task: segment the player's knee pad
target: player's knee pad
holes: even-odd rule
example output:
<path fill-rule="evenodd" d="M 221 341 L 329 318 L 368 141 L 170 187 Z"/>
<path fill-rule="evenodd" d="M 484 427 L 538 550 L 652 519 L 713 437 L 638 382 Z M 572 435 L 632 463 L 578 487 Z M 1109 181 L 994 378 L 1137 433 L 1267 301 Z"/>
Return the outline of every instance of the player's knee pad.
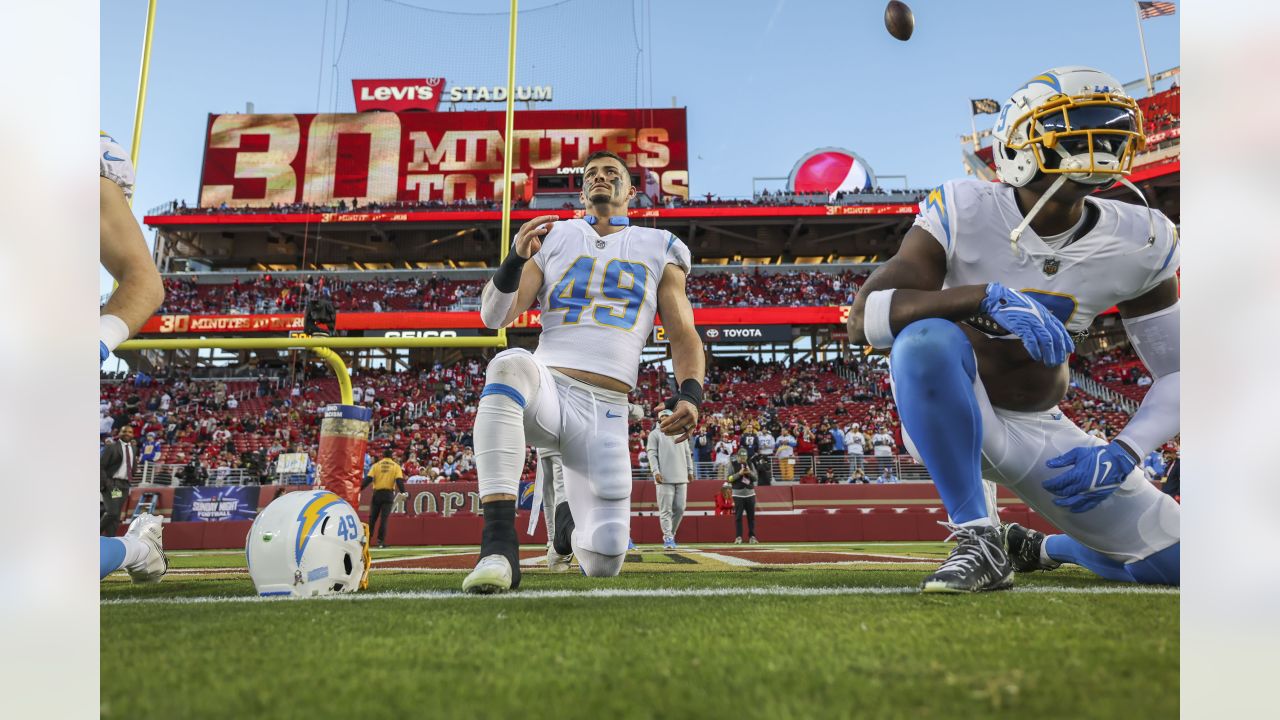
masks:
<path fill-rule="evenodd" d="M 953 322 L 938 318 L 928 318 L 911 323 L 897 335 L 892 346 L 891 372 L 895 383 L 927 381 L 938 376 L 939 371 L 958 366 L 964 369 L 971 381 L 976 375 L 976 364 L 971 343 L 960 328 Z"/>
<path fill-rule="evenodd" d="M 615 575 L 620 571 L 622 559 L 626 552 L 629 543 L 630 527 L 629 503 L 615 502 L 606 506 L 589 508 L 582 519 L 575 518 L 575 527 L 572 534 L 573 548 L 588 575 L 598 577 Z M 590 554 L 587 559 L 583 559 L 584 551 Z"/>
<path fill-rule="evenodd" d="M 590 528 L 578 527 L 574 533 L 575 543 L 574 552 L 585 574 L 590 577 L 612 577 L 620 574 L 629 540 L 629 524 L 615 519 L 597 524 Z"/>
<path fill-rule="evenodd" d="M 584 574 L 589 577 L 615 577 L 620 574 L 623 565 L 625 561 L 625 553 L 614 555 L 604 555 L 591 550 L 576 550 L 575 555 Z"/>
<path fill-rule="evenodd" d="M 540 383 L 540 373 L 538 365 L 532 354 L 525 350 L 513 348 L 498 354 L 489 363 L 486 370 L 486 384 L 481 394 L 481 400 L 489 396 L 496 395 L 506 396 L 523 408 L 537 391 Z"/>

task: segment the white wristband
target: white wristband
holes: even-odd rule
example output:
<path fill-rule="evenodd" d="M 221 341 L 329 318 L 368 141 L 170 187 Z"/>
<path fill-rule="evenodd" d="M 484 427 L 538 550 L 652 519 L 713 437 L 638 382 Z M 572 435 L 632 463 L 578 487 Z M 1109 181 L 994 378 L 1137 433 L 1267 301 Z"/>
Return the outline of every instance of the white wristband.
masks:
<path fill-rule="evenodd" d="M 890 316 L 890 311 L 894 289 L 875 291 L 869 294 L 864 306 L 863 321 L 863 329 L 866 340 L 873 347 L 879 349 L 891 348 L 894 340 L 894 334 L 891 327 Z"/>
<path fill-rule="evenodd" d="M 130 334 L 128 327 L 124 321 L 115 315 L 103 314 L 100 317 L 100 341 L 107 346 L 108 351 L 113 351 L 123 342 L 129 338 Z"/>

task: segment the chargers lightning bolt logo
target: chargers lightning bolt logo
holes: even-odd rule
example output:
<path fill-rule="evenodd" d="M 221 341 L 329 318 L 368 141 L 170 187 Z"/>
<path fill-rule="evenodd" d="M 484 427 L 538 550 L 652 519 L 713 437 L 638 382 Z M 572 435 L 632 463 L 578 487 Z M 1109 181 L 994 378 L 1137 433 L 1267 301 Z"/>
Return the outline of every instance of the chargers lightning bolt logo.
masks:
<path fill-rule="evenodd" d="M 327 514 L 327 510 L 337 504 L 343 502 L 336 494 L 329 492 L 320 492 L 304 505 L 297 518 L 299 527 L 295 543 L 295 563 L 300 566 L 301 559 L 314 529 Z"/>
<path fill-rule="evenodd" d="M 925 208 L 934 210 L 942 224 L 948 248 L 951 242 L 949 222 L 946 212 L 944 197 L 942 188 L 938 187 L 930 191 L 925 201 Z"/>

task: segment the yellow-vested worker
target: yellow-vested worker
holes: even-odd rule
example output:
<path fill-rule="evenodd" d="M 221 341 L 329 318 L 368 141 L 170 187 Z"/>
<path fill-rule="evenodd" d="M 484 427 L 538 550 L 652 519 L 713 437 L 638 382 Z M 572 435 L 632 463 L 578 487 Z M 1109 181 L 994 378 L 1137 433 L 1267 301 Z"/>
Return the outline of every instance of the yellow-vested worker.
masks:
<path fill-rule="evenodd" d="M 372 539 L 376 527 L 378 531 L 378 548 L 385 547 L 386 526 L 389 519 L 397 488 L 400 492 L 405 492 L 403 468 L 392 457 L 393 451 L 388 448 L 383 451 L 383 458 L 372 465 L 362 484 L 362 489 L 372 484 L 374 490 L 371 502 L 370 523 L 369 533 Z M 381 525 L 377 525 L 380 515 L 382 520 Z"/>

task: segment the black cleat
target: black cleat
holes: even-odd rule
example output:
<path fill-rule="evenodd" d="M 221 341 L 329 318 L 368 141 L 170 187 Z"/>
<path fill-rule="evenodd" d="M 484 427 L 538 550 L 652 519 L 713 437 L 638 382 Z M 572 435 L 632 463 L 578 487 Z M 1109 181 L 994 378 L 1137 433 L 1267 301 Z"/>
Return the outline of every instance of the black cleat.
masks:
<path fill-rule="evenodd" d="M 1043 543 L 1047 537 L 1044 533 L 1012 523 L 1004 527 L 1009 557 L 1014 571 L 1021 573 L 1042 570 L 1046 571 L 1056 569 L 1061 563 L 1044 560 L 1042 554 Z"/>
<path fill-rule="evenodd" d="M 984 527 L 965 527 L 947 523 L 940 523 L 952 531 L 948 539 L 957 538 L 957 545 L 938 570 L 922 582 L 921 591 L 927 593 L 962 593 L 1005 589 L 1012 586 L 1012 569 L 1009 557 L 1005 550 L 1004 531 L 1000 526 Z"/>
<path fill-rule="evenodd" d="M 568 502 L 566 501 L 558 504 L 555 509 L 554 520 L 555 527 L 552 541 L 555 552 L 563 556 L 567 556 L 572 554 L 571 536 L 575 526 Z"/>

